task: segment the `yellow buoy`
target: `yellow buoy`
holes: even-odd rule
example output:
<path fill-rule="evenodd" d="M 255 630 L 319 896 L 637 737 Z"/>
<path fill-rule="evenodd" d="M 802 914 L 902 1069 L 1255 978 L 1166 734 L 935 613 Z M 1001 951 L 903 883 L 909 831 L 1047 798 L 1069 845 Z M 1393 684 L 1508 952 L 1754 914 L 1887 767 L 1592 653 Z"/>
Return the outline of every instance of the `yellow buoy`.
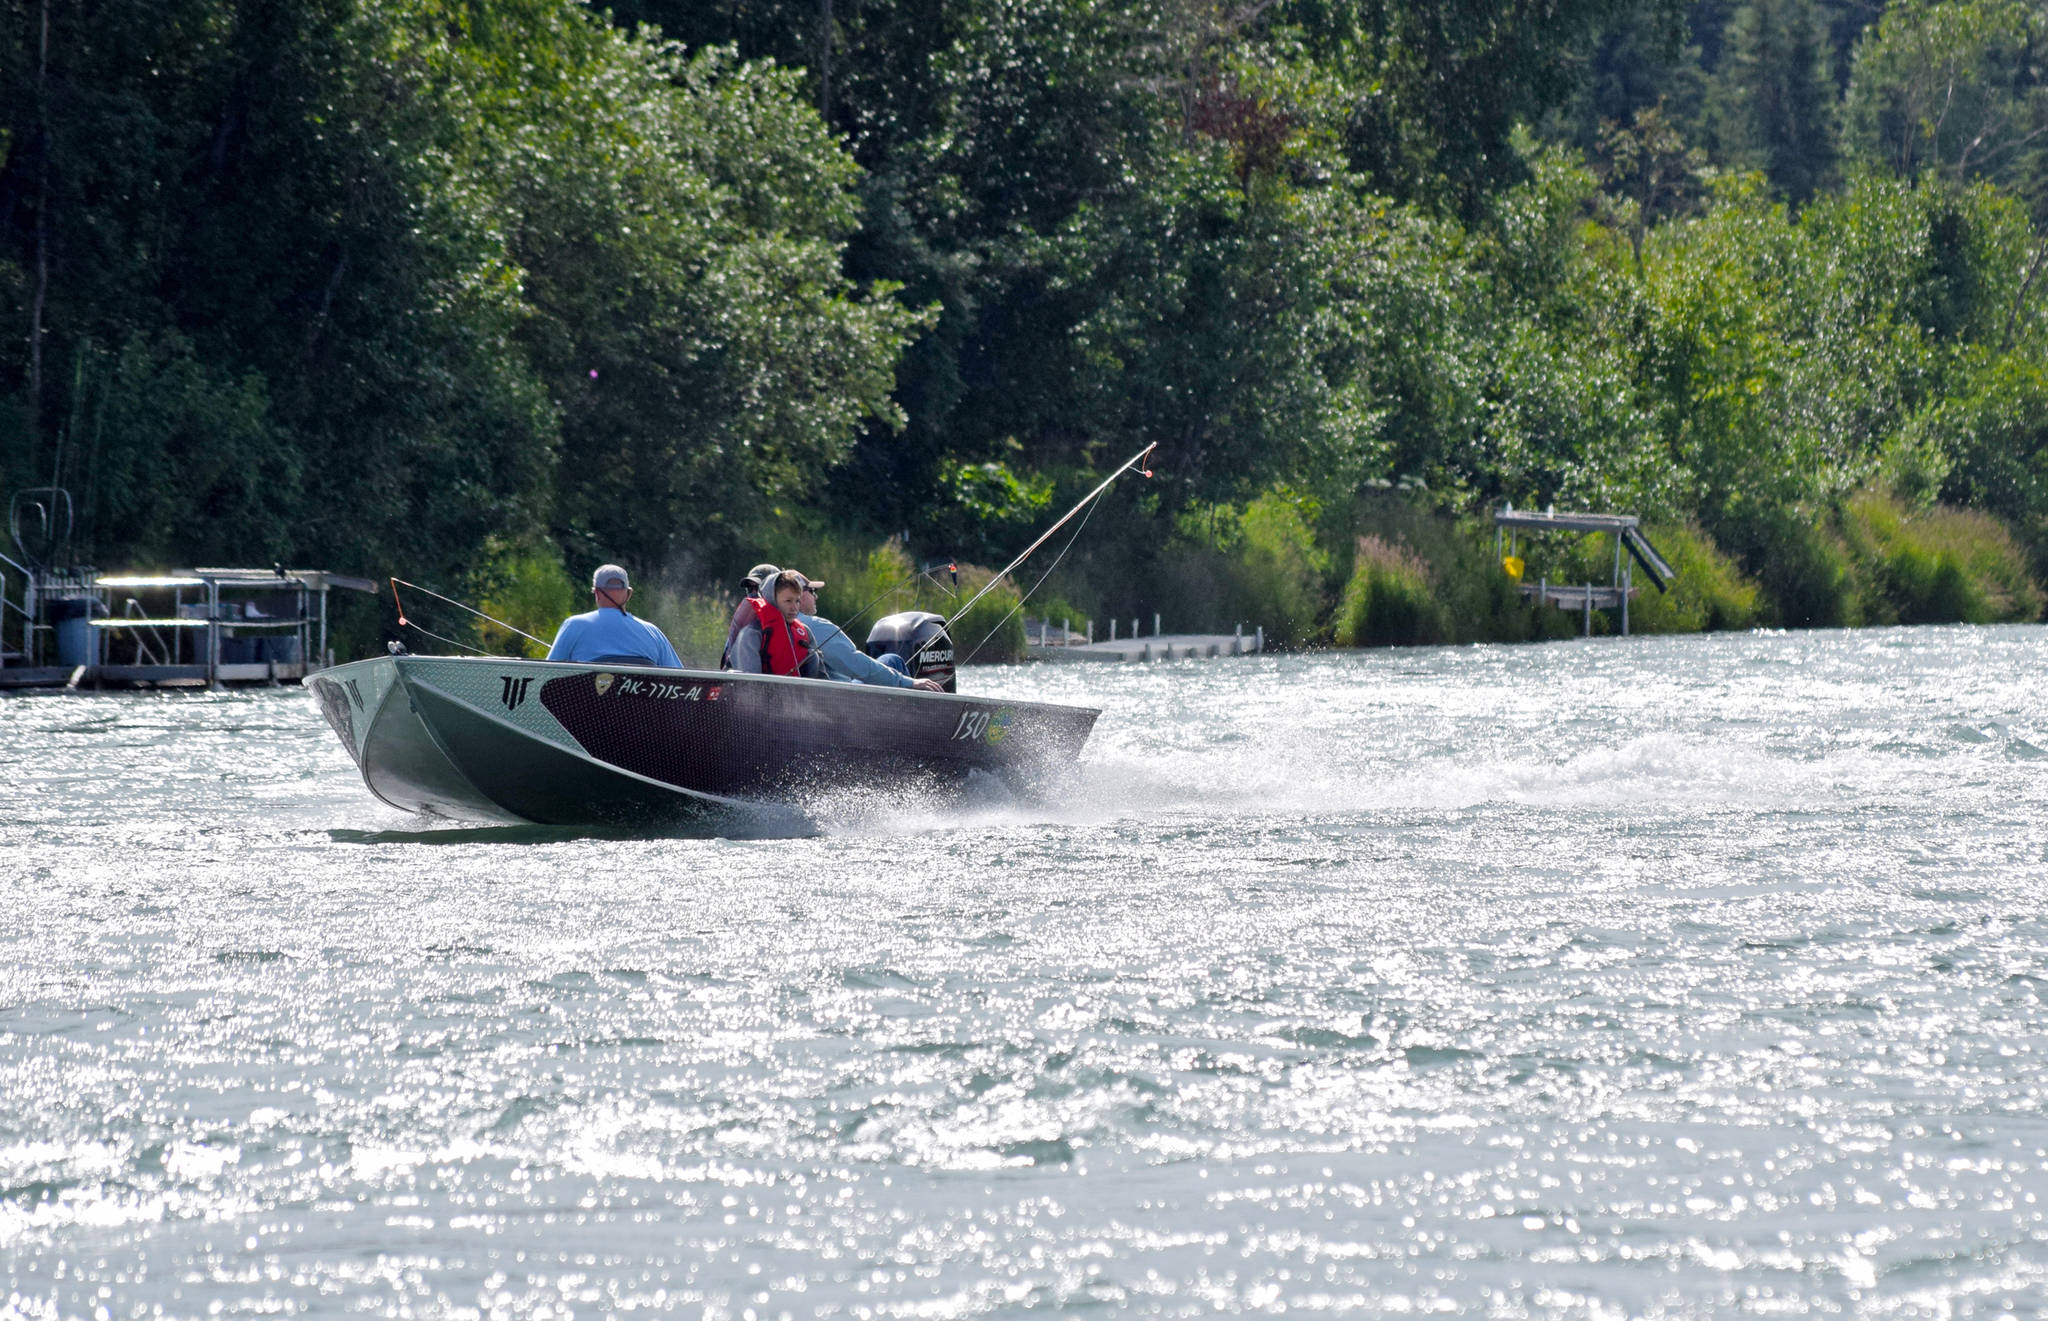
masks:
<path fill-rule="evenodd" d="M 1505 570 L 1511 577 L 1518 581 L 1522 578 L 1524 570 L 1524 560 L 1517 556 L 1510 555 L 1503 557 L 1502 563 Z"/>

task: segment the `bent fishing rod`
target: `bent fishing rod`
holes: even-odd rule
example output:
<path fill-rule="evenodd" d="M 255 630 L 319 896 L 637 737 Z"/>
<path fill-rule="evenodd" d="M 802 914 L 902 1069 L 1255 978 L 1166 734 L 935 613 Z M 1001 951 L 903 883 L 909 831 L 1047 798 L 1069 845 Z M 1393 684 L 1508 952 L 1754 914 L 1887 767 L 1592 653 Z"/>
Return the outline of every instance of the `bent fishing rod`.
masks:
<path fill-rule="evenodd" d="M 1135 470 L 1148 479 L 1153 475 L 1151 469 L 1144 465 L 1157 447 L 1157 442 L 1152 442 L 1120 465 L 1019 555 L 993 577 L 952 615 L 945 620 L 946 634 L 950 635 L 951 628 L 966 614 L 971 607 L 1021 565 L 1078 514 L 1087 508 L 1126 472 Z M 912 661 L 942 635 L 935 632 L 905 660 Z M 1050 573 L 1050 568 L 1032 588 L 1034 592 Z M 1020 608 L 1030 593 L 1025 593 L 1011 613 Z"/>

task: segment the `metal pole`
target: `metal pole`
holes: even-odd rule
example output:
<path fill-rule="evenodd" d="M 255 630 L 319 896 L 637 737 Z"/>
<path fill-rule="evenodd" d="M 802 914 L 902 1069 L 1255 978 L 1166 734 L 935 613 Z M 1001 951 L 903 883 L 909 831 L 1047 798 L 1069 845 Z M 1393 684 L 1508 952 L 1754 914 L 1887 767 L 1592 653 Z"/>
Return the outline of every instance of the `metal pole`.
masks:
<path fill-rule="evenodd" d="M 328 591 L 324 586 L 319 595 L 320 605 L 320 634 L 319 658 L 323 668 L 328 652 Z M 308 673 L 312 670 L 309 664 Z"/>
<path fill-rule="evenodd" d="M 208 624 L 207 628 L 208 650 L 206 665 L 207 684 L 209 689 L 219 688 L 219 586 L 216 580 L 209 579 L 207 583 L 208 605 Z"/>
<path fill-rule="evenodd" d="M 1630 603 L 1629 598 L 1632 587 L 1632 566 L 1624 569 L 1621 587 L 1622 636 L 1627 637 L 1630 633 Z"/>
<path fill-rule="evenodd" d="M 1161 618 L 1160 614 L 1155 612 L 1154 621 L 1154 637 L 1160 636 L 1161 632 Z"/>
<path fill-rule="evenodd" d="M 1583 604 L 1583 636 L 1590 638 L 1590 626 L 1592 610 L 1591 595 L 1591 586 L 1590 581 L 1585 584 L 1585 592 Z"/>

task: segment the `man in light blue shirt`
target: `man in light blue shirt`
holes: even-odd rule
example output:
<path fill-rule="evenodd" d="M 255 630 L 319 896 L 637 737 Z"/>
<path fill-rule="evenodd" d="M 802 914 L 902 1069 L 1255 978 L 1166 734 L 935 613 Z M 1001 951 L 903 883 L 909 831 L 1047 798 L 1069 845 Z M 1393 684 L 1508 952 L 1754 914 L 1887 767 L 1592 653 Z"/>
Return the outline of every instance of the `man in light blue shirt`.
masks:
<path fill-rule="evenodd" d="M 592 584 L 596 610 L 570 617 L 562 623 L 546 659 L 562 661 L 643 664 L 681 669 L 683 664 L 662 630 L 625 612 L 632 593 L 625 569 L 608 563 L 595 570 Z"/>
<path fill-rule="evenodd" d="M 817 615 L 817 590 L 826 584 L 804 578 L 805 586 L 799 597 L 799 619 L 810 632 L 828 679 L 938 692 L 943 690 L 942 684 L 930 679 L 914 679 L 867 655 L 835 624 Z"/>

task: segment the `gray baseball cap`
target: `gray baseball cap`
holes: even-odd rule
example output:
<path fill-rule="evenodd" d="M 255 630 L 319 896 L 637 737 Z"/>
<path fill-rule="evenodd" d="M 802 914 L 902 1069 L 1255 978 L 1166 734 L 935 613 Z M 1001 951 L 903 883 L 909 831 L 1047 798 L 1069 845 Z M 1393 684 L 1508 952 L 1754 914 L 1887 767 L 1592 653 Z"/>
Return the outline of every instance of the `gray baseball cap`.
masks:
<path fill-rule="evenodd" d="M 592 589 L 630 590 L 630 581 L 625 569 L 615 564 L 603 564 L 594 572 L 592 580 Z"/>

